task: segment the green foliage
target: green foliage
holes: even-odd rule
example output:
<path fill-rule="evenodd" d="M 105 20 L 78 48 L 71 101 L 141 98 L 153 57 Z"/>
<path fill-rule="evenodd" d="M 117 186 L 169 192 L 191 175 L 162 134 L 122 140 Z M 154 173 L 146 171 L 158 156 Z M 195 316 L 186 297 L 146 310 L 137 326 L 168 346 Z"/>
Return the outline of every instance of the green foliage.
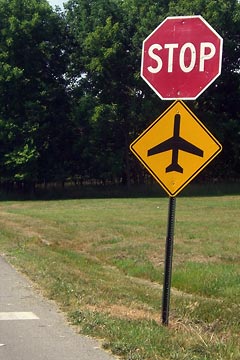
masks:
<path fill-rule="evenodd" d="M 222 36 L 224 40 L 223 72 L 220 78 L 195 102 L 194 107 L 197 114 L 223 144 L 224 150 L 214 166 L 207 169 L 201 177 L 209 178 L 230 176 L 235 177 L 239 175 L 240 162 L 239 153 L 239 108 L 238 104 L 239 92 L 239 46 L 240 6 L 237 0 L 227 1 L 223 0 L 215 1 L 195 0 L 191 2 L 185 0 L 177 1 L 161 1 L 157 3 L 153 1 L 131 0 L 120 1 L 116 0 L 89 1 L 85 0 L 72 0 L 67 3 L 67 21 L 70 27 L 70 31 L 76 43 L 72 56 L 73 62 L 69 76 L 79 80 L 77 85 L 82 96 L 92 97 L 92 112 L 89 116 L 89 143 L 99 150 L 97 154 L 95 150 L 88 152 L 89 158 L 88 162 L 94 163 L 94 171 L 89 172 L 96 177 L 111 179 L 110 173 L 116 178 L 121 178 L 129 182 L 131 177 L 135 182 L 142 180 L 142 170 L 137 162 L 129 156 L 128 149 L 129 143 L 166 107 L 166 103 L 160 102 L 140 77 L 141 43 L 166 16 L 187 15 L 201 14 Z M 81 117 L 85 117 L 80 108 L 78 99 L 73 105 L 78 109 L 77 125 L 81 124 Z M 118 164 L 118 171 L 114 171 L 113 164 Z M 92 131 L 92 120 L 95 125 Z M 109 153 L 112 158 L 109 162 Z M 217 126 L 220 121 L 222 126 Z"/>
<path fill-rule="evenodd" d="M 140 78 L 141 43 L 143 39 L 142 32 L 146 37 L 147 32 L 145 26 L 141 21 L 149 17 L 153 18 L 153 12 L 159 20 L 159 13 L 162 17 L 165 9 L 158 4 L 139 1 L 94 1 L 90 3 L 86 1 L 69 1 L 67 5 L 67 21 L 70 26 L 71 33 L 77 44 L 72 54 L 73 66 L 69 75 L 74 79 L 78 78 L 78 86 L 81 94 L 93 98 L 92 103 L 95 107 L 88 120 L 90 129 L 89 140 L 90 145 L 88 154 L 93 162 L 93 170 L 89 173 L 96 178 L 107 179 L 120 179 L 124 182 L 130 182 L 130 162 L 128 146 L 131 140 L 140 130 L 140 126 L 151 118 L 149 111 L 149 100 L 146 100 L 146 94 L 150 94 L 152 108 L 155 98 Z M 73 105 L 79 108 L 78 99 Z M 89 17 L 86 25 L 86 13 Z M 81 117 L 76 120 L 81 123 Z"/>
<path fill-rule="evenodd" d="M 0 122 L 1 140 L 0 169 L 2 181 L 32 182 L 48 178 L 50 173 L 49 169 L 54 168 L 55 176 L 59 176 L 59 165 L 55 165 L 63 155 L 66 134 L 69 127 L 66 122 L 67 118 L 68 105 L 64 75 L 66 68 L 66 56 L 64 52 L 65 43 L 64 24 L 60 16 L 52 11 L 47 1 L 25 0 L 1 0 L 0 5 L 0 46 L 1 50 L 0 59 Z"/>
<path fill-rule="evenodd" d="M 46 0 L 0 0 L 0 7 L 0 166 L 1 182 L 37 182 L 64 181 L 68 179 L 79 180 L 97 179 L 103 183 L 110 181 L 126 184 L 144 182 L 146 173 L 129 152 L 129 145 L 169 104 L 160 100 L 140 77 L 140 69 L 142 41 L 168 16 L 201 14 L 224 39 L 223 68 L 221 76 L 191 106 L 198 117 L 220 141 L 223 145 L 223 153 L 198 178 L 203 179 L 239 177 L 240 161 L 240 112 L 239 108 L 240 84 L 239 59 L 240 3 L 236 0 L 195 0 L 191 1 L 183 0 L 148 0 L 70 0 L 66 2 L 65 12 L 52 9 Z"/>
<path fill-rule="evenodd" d="M 223 52 L 223 56 L 222 73 L 215 83 L 208 88 L 195 103 L 195 108 L 200 118 L 215 135 L 219 139 L 223 146 L 223 150 L 220 156 L 214 161 L 214 165 L 209 167 L 205 173 L 199 176 L 201 178 L 206 177 L 210 178 L 217 177 L 229 178 L 239 177 L 240 161 L 240 149 L 239 145 L 240 127 L 240 109 L 238 104 L 238 100 L 240 95 L 240 75 L 239 71 L 240 63 L 239 53 L 240 45 L 239 39 L 240 25 L 240 3 L 236 0 L 224 1 L 226 0 L 213 0 L 209 1 L 203 0 L 197 0 L 189 1 L 182 0 L 178 1 L 169 1 L 169 12 L 171 16 L 180 15 L 202 15 L 210 24 L 223 38 L 224 43 Z"/>

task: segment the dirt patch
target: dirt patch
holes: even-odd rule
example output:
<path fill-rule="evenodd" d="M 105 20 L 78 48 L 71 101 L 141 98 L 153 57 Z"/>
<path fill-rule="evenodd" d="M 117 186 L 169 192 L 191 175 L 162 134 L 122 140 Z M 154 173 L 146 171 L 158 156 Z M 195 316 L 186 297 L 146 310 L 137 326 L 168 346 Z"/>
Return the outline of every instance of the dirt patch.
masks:
<path fill-rule="evenodd" d="M 128 307 L 124 305 L 117 305 L 115 304 L 111 305 L 107 305 L 103 304 L 101 305 L 86 305 L 84 306 L 84 310 L 92 311 L 93 312 L 104 313 L 114 317 L 132 320 L 153 320 L 157 322 L 158 323 L 160 323 L 160 313 L 159 313 L 144 309 L 140 309 Z"/>

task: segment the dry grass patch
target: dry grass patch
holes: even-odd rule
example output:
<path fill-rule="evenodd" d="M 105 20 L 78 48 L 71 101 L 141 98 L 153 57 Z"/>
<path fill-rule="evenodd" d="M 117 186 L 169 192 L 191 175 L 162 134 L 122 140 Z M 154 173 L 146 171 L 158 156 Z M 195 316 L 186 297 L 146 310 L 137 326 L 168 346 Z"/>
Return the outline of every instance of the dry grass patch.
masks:
<path fill-rule="evenodd" d="M 240 197 L 186 198 L 177 198 L 175 237 L 173 264 L 173 284 L 171 293 L 170 326 L 166 328 L 161 326 L 161 303 L 168 204 L 168 199 L 114 199 L 53 201 L 1 202 L 0 207 L 0 251 L 7 253 L 9 258 L 41 287 L 46 295 L 56 301 L 83 333 L 105 339 L 104 346 L 128 360 L 239 360 L 239 324 L 240 232 L 238 220 L 240 216 Z"/>

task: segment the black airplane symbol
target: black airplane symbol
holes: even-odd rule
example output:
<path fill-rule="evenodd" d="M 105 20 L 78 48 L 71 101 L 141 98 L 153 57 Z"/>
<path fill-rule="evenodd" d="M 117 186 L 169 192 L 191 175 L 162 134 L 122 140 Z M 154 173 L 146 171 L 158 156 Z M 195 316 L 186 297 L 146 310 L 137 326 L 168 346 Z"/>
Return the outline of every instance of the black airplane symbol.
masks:
<path fill-rule="evenodd" d="M 203 158 L 204 151 L 199 148 L 191 143 L 180 137 L 179 132 L 180 134 L 180 121 L 181 117 L 180 114 L 175 114 L 174 121 L 174 132 L 173 137 L 168 139 L 148 150 L 148 156 L 150 156 L 170 150 L 172 150 L 172 163 L 166 168 L 166 172 L 170 172 L 175 171 L 183 174 L 183 168 L 178 164 L 178 160 L 179 150 L 193 154 Z"/>

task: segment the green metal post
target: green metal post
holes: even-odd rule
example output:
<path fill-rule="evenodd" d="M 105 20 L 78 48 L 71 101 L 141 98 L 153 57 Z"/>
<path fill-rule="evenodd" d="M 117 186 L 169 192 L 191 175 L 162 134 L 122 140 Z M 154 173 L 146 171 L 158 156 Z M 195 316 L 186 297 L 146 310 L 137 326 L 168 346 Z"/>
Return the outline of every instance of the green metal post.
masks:
<path fill-rule="evenodd" d="M 169 313 L 170 301 L 171 277 L 172 277 L 172 264 L 173 250 L 174 232 L 175 216 L 176 202 L 176 198 L 174 197 L 170 197 L 169 199 L 168 222 L 166 242 L 165 257 L 165 263 L 164 280 L 163 291 L 162 314 L 162 324 L 166 326 L 168 326 Z"/>

